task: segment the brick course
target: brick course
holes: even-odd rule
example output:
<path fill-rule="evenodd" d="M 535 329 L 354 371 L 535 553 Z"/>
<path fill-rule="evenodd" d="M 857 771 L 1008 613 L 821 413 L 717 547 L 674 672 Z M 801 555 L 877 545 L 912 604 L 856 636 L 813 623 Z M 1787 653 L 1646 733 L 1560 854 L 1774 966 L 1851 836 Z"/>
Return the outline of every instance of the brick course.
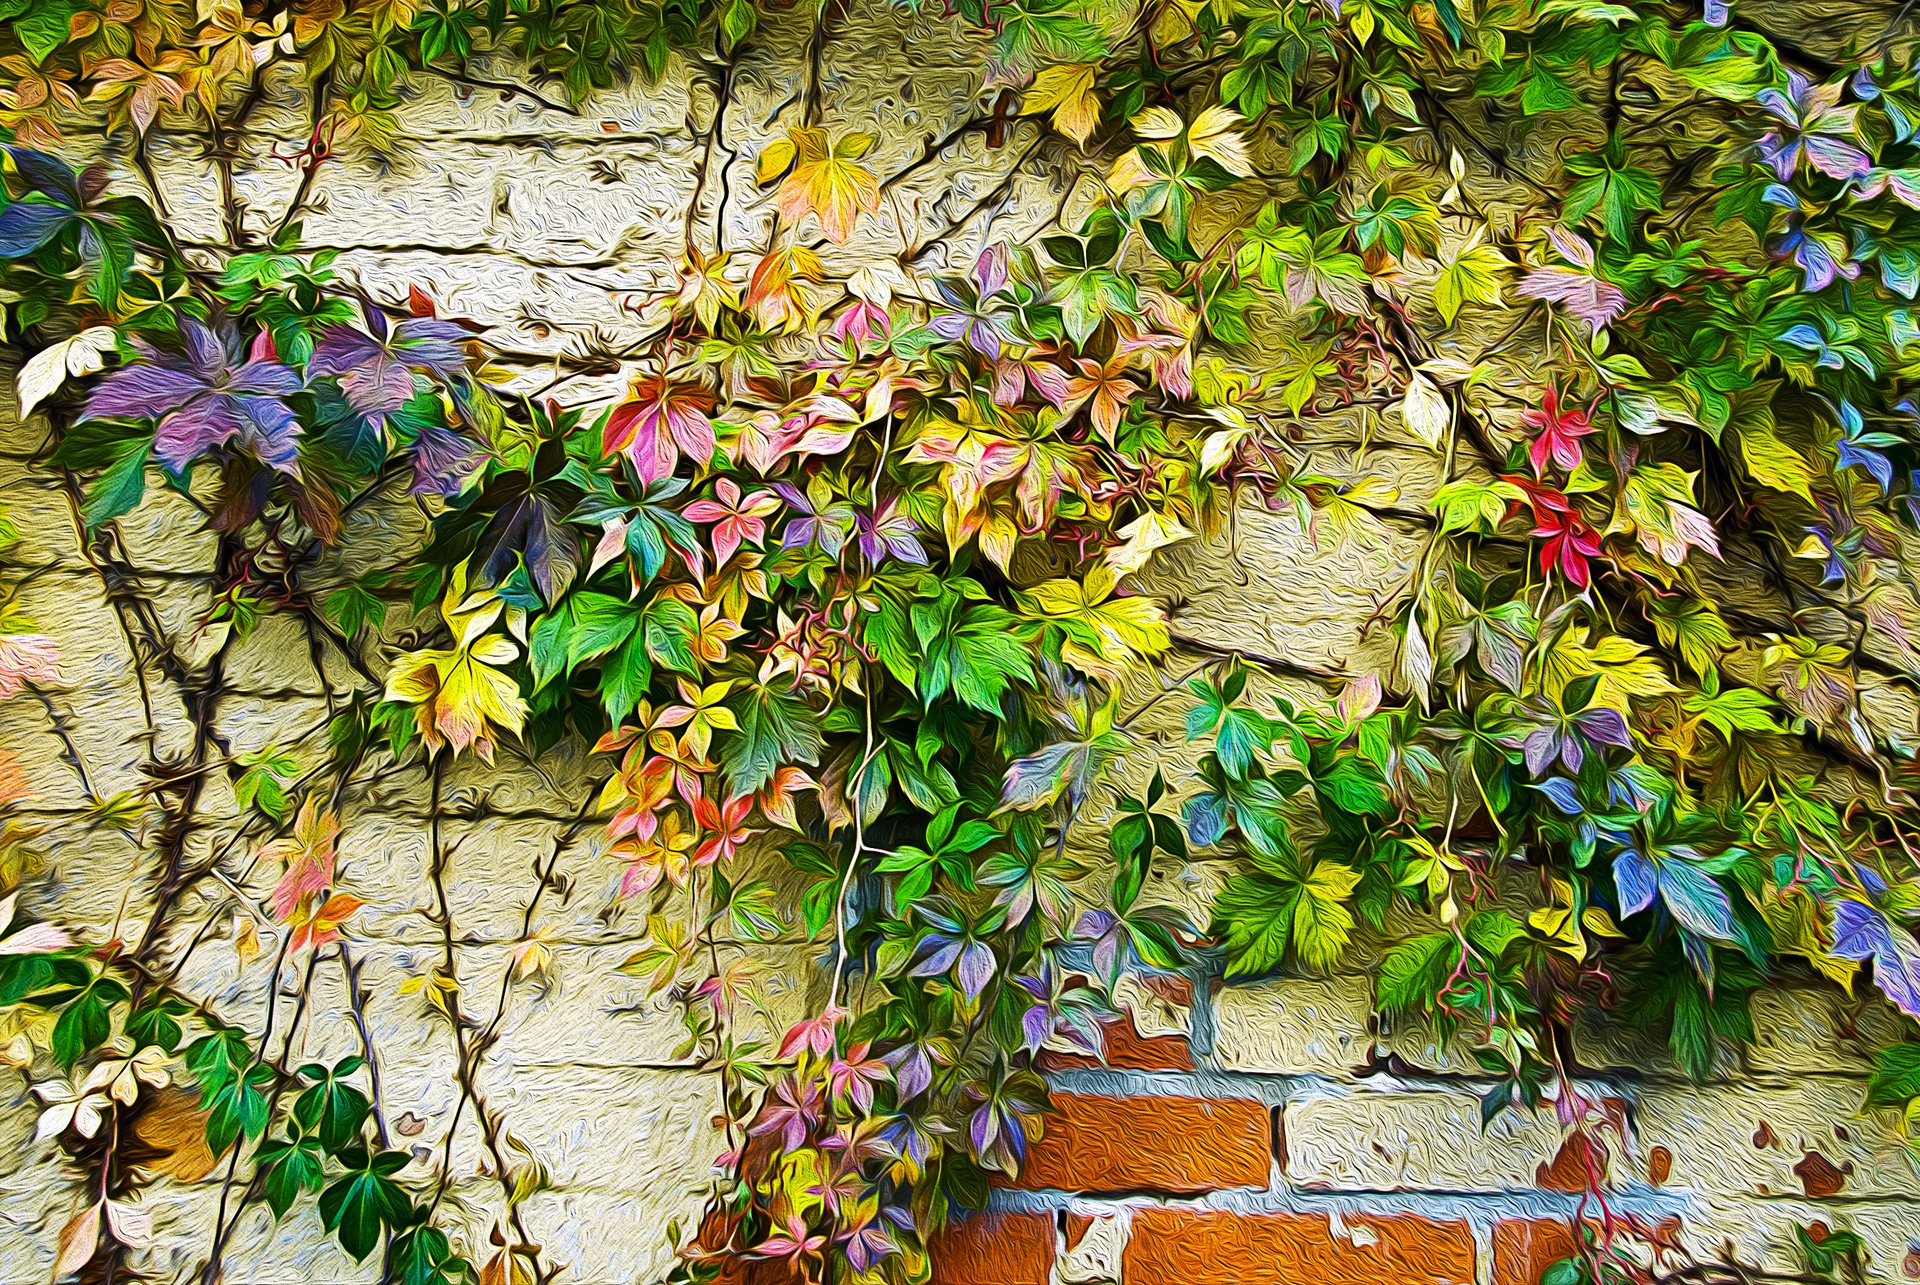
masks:
<path fill-rule="evenodd" d="M 934 1235 L 930 1249 L 933 1265 L 932 1285 L 1048 1285 L 1053 1267 L 1056 1237 L 1053 1217 L 1040 1213 L 1014 1212 L 976 1216 L 953 1224 Z"/>
<path fill-rule="evenodd" d="M 1089 1192 L 1197 1193 L 1223 1188 L 1268 1186 L 1271 1178 L 1272 1128 L 1270 1110 L 1259 1101 L 1165 1096 L 1117 1097 L 1058 1093 L 1053 1096 L 1054 1112 L 1046 1118 L 1044 1137 L 1034 1145 L 1015 1185 L 1026 1188 Z"/>
<path fill-rule="evenodd" d="M 1137 1211 L 1122 1263 L 1121 1285 L 1474 1285 L 1476 1260 L 1473 1237 L 1466 1222 L 1432 1220 L 1408 1215 L 1346 1218 L 1344 1235 L 1337 1235 L 1327 1215 L 1279 1213 L 1245 1215 L 1227 1211 L 1153 1208 Z"/>
<path fill-rule="evenodd" d="M 1143 1035 L 1136 1030 L 1132 1020 L 1124 1016 L 1103 1024 L 1104 1060 L 1077 1053 L 1043 1050 L 1037 1060 L 1041 1071 L 1050 1072 L 1104 1067 L 1119 1070 L 1189 1072 L 1196 1068 L 1187 1037 L 1175 1035 Z"/>

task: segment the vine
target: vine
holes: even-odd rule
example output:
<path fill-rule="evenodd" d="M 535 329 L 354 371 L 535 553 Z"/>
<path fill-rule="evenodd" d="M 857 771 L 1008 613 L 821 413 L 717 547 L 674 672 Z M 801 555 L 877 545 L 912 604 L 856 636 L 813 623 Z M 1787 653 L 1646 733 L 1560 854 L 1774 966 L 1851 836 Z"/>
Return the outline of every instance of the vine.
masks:
<path fill-rule="evenodd" d="M 93 947 L 44 922 L 0 939 L 0 1007 L 87 1195 L 62 1235 L 55 1274 L 123 1280 L 151 1238 L 130 1142 L 185 1082 L 224 1181 L 205 1282 L 246 1204 L 314 1205 L 344 1250 L 403 1282 L 552 1280 L 518 1208 L 547 1178 L 488 1105 L 478 1078 L 513 989 L 551 966 L 535 917 L 561 848 L 541 868 L 490 1020 L 463 1009 L 442 822 L 448 760 L 590 743 L 617 899 L 648 931 L 627 967 L 682 1004 L 690 1056 L 717 1076 L 727 1154 L 679 1272 L 699 1282 L 772 1260 L 809 1279 L 925 1279 L 929 1237 L 1019 1167 L 1045 1124 L 1044 1046 L 1098 1048 L 1120 976 L 1218 959 L 1229 977 L 1329 967 L 1397 910 L 1428 924 L 1380 964 L 1378 1007 L 1467 1034 L 1494 1081 L 1486 1112 L 1549 1106 L 1584 1141 L 1599 1218 L 1554 1283 L 1718 1279 L 1709 1265 L 1651 1272 L 1632 1244 L 1657 1235 L 1604 1200 L 1609 1110 L 1584 1088 L 1569 1029 L 1597 1011 L 1656 1026 L 1692 1073 L 1752 1031 L 1745 999 L 1772 978 L 1864 988 L 1920 1018 L 1911 739 L 1920 613 L 1906 570 L 1918 493 L 1910 373 L 1920 334 L 1920 99 L 1905 8 L 1823 57 L 1712 4 L 1218 0 L 952 6 L 943 16 L 981 58 L 983 108 L 883 175 L 871 136 L 836 120 L 823 76 L 841 7 L 607 0 L 107 7 L 61 0 L 0 8 L 0 126 L 9 131 L 0 242 L 22 412 L 47 411 L 46 450 L 141 687 L 151 753 L 144 792 L 99 799 L 68 733 L 55 645 L 15 611 L 0 631 L 0 695 L 38 698 L 92 820 L 134 836 L 153 882 L 147 922 Z M 422 291 L 377 300 L 302 241 L 318 173 L 346 151 L 396 148 L 406 93 L 429 77 L 563 111 L 631 75 L 659 78 L 691 61 L 709 92 L 672 289 L 635 302 L 645 336 L 575 363 L 631 378 L 614 406 L 502 396 L 496 353 Z M 1245 496 L 1332 542 L 1413 530 L 1420 551 L 1370 623 L 1393 647 L 1386 671 L 1345 675 L 1193 639 L 1139 585 L 1159 554 L 1217 528 Z M 460 1094 L 438 1171 L 421 1177 L 386 1119 L 351 936 L 360 902 L 335 870 L 342 811 L 373 765 L 426 764 L 437 965 L 411 983 L 454 1041 Z M 238 755 L 218 733 L 228 649 L 275 612 L 297 619 L 329 704 L 321 766 L 301 746 Z M 207 609 L 183 638 L 142 600 L 117 524 L 164 489 L 219 533 Z M 244 963 L 277 937 L 261 1029 L 238 1027 L 177 983 L 213 918 L 168 958 L 182 893 L 212 879 Z M 735 189 L 734 91 L 767 23 L 794 26 L 805 73 L 752 162 L 757 193 Z M 828 966 L 826 1002 L 775 1042 L 746 1038 L 757 950 L 797 925 Z M 432 532 L 398 569 L 355 568 L 320 601 L 310 573 L 361 507 L 395 505 L 399 480 Z M 1432 457 L 1442 485 L 1422 504 L 1301 448 L 1301 422 L 1318 417 Z M 440 1227 L 455 1131 L 471 1108 L 506 1204 L 488 1259 Z M 253 119 L 286 81 L 307 98 L 290 199 L 277 213 L 248 208 L 236 172 L 261 157 Z M 174 221 L 150 140 L 195 137 L 212 163 L 222 245 L 194 244 Z M 932 228 L 907 225 L 899 185 L 980 133 L 993 180 Z M 323 958 L 339 966 L 361 1053 L 330 1063 L 289 1064 Z M 1240 859 L 1205 928 L 1145 894 L 1152 869 L 1212 851 Z M 1129 787 L 1136 718 L 1177 694 L 1198 766 Z M 1080 172 L 1038 234 L 1011 245 L 992 231 L 1035 158 Z M 126 137 L 139 196 L 55 157 L 76 125 Z M 1920 1119 L 1920 1046 L 1881 1049 L 1868 1103 Z M 207 784 L 224 773 L 248 821 L 201 856 Z M 155 734 L 156 685 L 178 697 L 192 734 L 182 758 Z M 1844 1231 L 1801 1246 L 1823 1280 L 1859 1251 Z M 8 882 L 23 879 L 34 836 L 7 820 Z M 790 903 L 766 867 L 775 856 L 807 877 Z M 758 202 L 766 231 L 743 240 L 736 205 Z M 408 630 L 386 630 L 396 588 L 412 599 Z M 0 799 L 17 808 L 27 788 L 6 762 Z M 329 657 L 360 686 L 334 701 Z M 1082 832 L 1111 815 L 1097 859 Z"/>

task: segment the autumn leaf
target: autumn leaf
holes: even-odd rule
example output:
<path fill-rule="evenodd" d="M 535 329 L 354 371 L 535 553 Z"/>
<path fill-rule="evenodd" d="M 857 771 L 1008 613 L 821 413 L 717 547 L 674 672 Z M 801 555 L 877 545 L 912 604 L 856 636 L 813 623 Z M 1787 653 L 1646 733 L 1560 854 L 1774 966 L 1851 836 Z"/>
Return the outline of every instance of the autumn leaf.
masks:
<path fill-rule="evenodd" d="M 324 946 L 338 940 L 340 926 L 366 903 L 360 899 L 346 893 L 335 893 L 322 900 L 317 894 L 304 899 L 288 920 L 293 930 L 289 945 L 291 951 Z"/>
<path fill-rule="evenodd" d="M 528 712 L 515 680 L 499 667 L 515 661 L 519 649 L 506 638 L 494 635 L 455 650 L 425 650 L 401 655 L 390 671 L 385 694 L 387 700 L 421 706 L 418 716 L 421 737 L 431 754 L 450 744 L 456 754 L 470 746 L 479 757 L 490 764 L 493 759 L 495 725 L 520 732 Z"/>
<path fill-rule="evenodd" d="M 1064 637 L 1060 656 L 1091 675 L 1111 680 L 1118 677 L 1139 660 L 1164 652 L 1170 641 L 1164 614 L 1158 602 L 1146 597 L 1111 597 L 1117 580 L 1113 571 L 1104 565 L 1094 565 L 1080 582 L 1066 576 L 1046 581 L 1014 595 L 1031 618 L 1044 620 L 1060 629 Z"/>
<path fill-rule="evenodd" d="M 320 795 L 317 791 L 308 795 L 302 806 L 290 835 L 262 846 L 258 856 L 284 864 L 286 870 L 269 897 L 275 915 L 283 921 L 288 921 L 301 900 L 325 891 L 332 883 L 334 875 L 335 844 L 339 831 L 339 820 L 330 812 L 320 811 Z"/>
<path fill-rule="evenodd" d="M 1645 547 L 1669 565 L 1677 567 L 1685 562 L 1690 548 L 1696 547 L 1719 557 L 1718 539 L 1711 522 L 1693 504 L 1694 475 L 1669 462 L 1640 465 L 1627 477 L 1620 491 L 1618 512 L 1607 534 L 1631 530 Z"/>
<path fill-rule="evenodd" d="M 28 683 L 58 683 L 61 679 L 58 664 L 59 656 L 57 642 L 49 635 L 31 632 L 0 632 L 0 701 L 19 693 Z M 18 622 L 20 617 L 14 616 L 11 622 Z"/>
<path fill-rule="evenodd" d="M 782 174 L 786 175 L 776 195 L 782 216 L 795 221 L 810 213 L 816 216 L 826 237 L 839 244 L 848 240 L 860 213 L 877 211 L 880 197 L 879 183 L 872 173 L 856 162 L 873 147 L 873 135 L 851 132 L 834 141 L 823 128 L 804 126 L 791 129 L 787 139 L 775 141 L 763 149 L 756 163 L 756 175 L 763 184 Z"/>
<path fill-rule="evenodd" d="M 681 453 L 704 465 L 712 459 L 717 444 L 709 412 L 715 407 L 715 394 L 703 384 L 654 375 L 634 381 L 627 400 L 610 413 L 603 432 L 603 450 L 608 454 L 625 453 L 644 484 L 671 475 Z"/>
<path fill-rule="evenodd" d="M 99 1243 L 104 1201 L 89 1205 L 67 1222 L 60 1232 L 53 1270 L 54 1279 L 75 1274 L 91 1260 Z"/>
<path fill-rule="evenodd" d="M 1094 64 L 1059 64 L 1042 69 L 1022 98 L 1022 109 L 1029 115 L 1051 110 L 1053 127 L 1083 147 L 1098 124 L 1101 109 L 1098 97 L 1093 91 L 1097 69 Z"/>

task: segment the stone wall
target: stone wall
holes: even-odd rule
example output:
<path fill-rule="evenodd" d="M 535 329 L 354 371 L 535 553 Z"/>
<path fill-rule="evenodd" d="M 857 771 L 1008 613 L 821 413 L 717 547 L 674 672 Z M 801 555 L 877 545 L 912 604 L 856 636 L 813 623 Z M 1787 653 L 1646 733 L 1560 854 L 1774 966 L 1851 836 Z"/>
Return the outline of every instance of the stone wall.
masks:
<path fill-rule="evenodd" d="M 364 901 L 345 956 L 323 951 L 304 1007 L 296 969 L 237 952 L 237 926 L 268 885 L 225 773 L 206 773 L 191 852 L 224 854 L 222 879 L 191 890 L 167 948 L 183 987 L 254 1030 L 273 1012 L 271 1047 L 296 1063 L 359 1052 L 361 1017 L 378 1052 L 380 1102 L 397 1144 L 422 1153 L 407 1179 L 426 1183 L 451 1136 L 453 1185 L 442 1213 L 467 1252 L 484 1257 L 509 1186 L 474 1121 L 497 1120 L 508 1163 L 541 1162 L 551 1183 L 520 1207 L 533 1240 L 582 1285 L 656 1281 L 698 1209 L 720 1142 L 716 1078 L 681 1055 L 677 1014 L 619 968 L 645 934 L 615 903 L 616 865 L 599 853 L 581 747 L 529 760 L 505 750 L 498 766 L 410 767 L 356 780 L 343 809 L 341 881 Z M 1413 1030 L 1383 1029 L 1359 974 L 1224 987 L 1199 973 L 1133 994 L 1134 1025 L 1116 1028 L 1107 1064 L 1051 1058 L 1058 1110 L 1019 1184 L 995 1191 L 992 1214 L 948 1235 L 936 1271 L 945 1285 L 1250 1285 L 1526 1282 L 1565 1247 L 1568 1218 L 1598 1212 L 1552 1121 L 1505 1116 L 1483 1130 L 1471 1060 Z M 0 741 L 26 761 L 47 864 L 29 891 L 31 912 L 131 938 L 152 908 L 151 824 L 93 825 L 88 802 L 153 787 L 183 770 L 194 703 L 208 692 L 221 745 L 237 756 L 277 745 L 316 765 L 327 712 L 384 671 L 385 651 L 414 628 L 397 589 L 384 639 L 355 647 L 273 616 L 242 642 L 191 625 L 208 607 L 214 539 L 190 503 L 161 494 L 86 550 L 67 484 L 30 464 L 45 430 L 10 420 L 0 435 L 0 505 L 23 534 L 14 554 L 21 607 L 61 641 L 63 685 L 0 705 Z M 670 284 L 716 100 L 706 77 L 678 67 L 662 85 L 603 94 L 575 116 L 520 96 L 432 82 L 403 119 L 411 150 L 396 165 L 346 159 L 323 168 L 305 230 L 370 291 L 393 298 L 415 283 L 517 360 L 516 388 L 573 401 L 619 391 L 619 349 L 641 330 L 631 304 Z M 1855 1228 L 1868 1242 L 1874 1279 L 1920 1278 L 1920 1187 L 1887 1121 L 1862 1114 L 1863 1063 L 1847 1054 L 1855 1014 L 1832 996 L 1773 991 L 1756 1001 L 1761 1042 L 1708 1085 L 1689 1085 L 1653 1050 L 1595 1031 L 1585 1053 L 1595 1094 L 1618 1101 L 1631 1145 L 1609 1158 L 1612 1209 L 1677 1222 L 1681 1242 L 1760 1258 L 1794 1220 Z M 985 239 L 1025 237 L 1076 198 L 1075 158 L 1026 121 L 997 150 L 967 124 L 991 98 L 941 22 L 875 6 L 833 37 L 826 116 L 879 134 L 875 171 L 907 177 L 860 236 L 930 267 L 965 262 Z M 1178 635 L 1248 649 L 1335 675 L 1383 670 L 1391 644 L 1363 626 L 1414 569 L 1418 531 L 1386 525 L 1317 537 L 1249 502 L 1228 532 L 1143 579 L 1173 600 Z M 737 248 L 762 246 L 772 207 L 751 183 L 751 159 L 791 101 L 798 28 L 773 31 L 739 70 L 692 221 Z M 0 1075 L 0 1285 L 43 1281 L 78 1195 L 52 1144 L 32 1140 L 34 1101 L 11 1070 Z M 230 1285 L 373 1281 L 322 1233 L 310 1203 L 277 1227 L 257 1204 L 240 1220 L 227 1255 Z M 224 1170 L 181 1164 L 143 1197 L 156 1213 L 156 1246 L 138 1264 L 156 1280 L 193 1279 L 213 1235 Z M 1387 426 L 1325 421 L 1301 443 L 1324 473 L 1389 475 L 1414 508 L 1438 485 L 1433 457 Z M 298 94 L 280 86 L 249 132 L 238 188 L 260 229 L 276 223 L 295 177 L 269 153 L 305 132 Z M 309 577 L 321 586 L 396 561 L 422 537 L 413 509 L 368 507 Z M 767 950 L 764 1029 L 772 1031 L 822 1003 L 821 952 L 796 938 Z M 190 139 L 155 147 L 173 211 L 201 241 L 218 237 L 216 185 Z M 1156 873 L 1154 895 L 1203 911 L 1224 863 Z M 403 986 L 441 968 L 455 975 L 466 1023 L 458 1032 Z M 1179 773 L 1177 712 L 1167 709 L 1127 772 L 1161 752 Z M 548 980 L 511 981 L 516 949 L 535 939 L 553 951 Z M 77 141 L 116 162 L 119 140 Z"/>

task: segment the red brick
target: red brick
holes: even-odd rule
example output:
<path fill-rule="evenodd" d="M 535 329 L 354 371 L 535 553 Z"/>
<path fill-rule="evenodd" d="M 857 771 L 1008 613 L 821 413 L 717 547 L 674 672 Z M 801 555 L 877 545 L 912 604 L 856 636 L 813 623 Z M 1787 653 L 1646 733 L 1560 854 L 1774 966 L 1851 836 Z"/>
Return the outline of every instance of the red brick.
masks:
<path fill-rule="evenodd" d="M 1497 1222 L 1493 1235 L 1492 1285 L 1537 1285 L 1543 1272 L 1553 1263 L 1573 1255 L 1579 1249 L 1572 1228 L 1564 1221 L 1545 1219 L 1529 1220 L 1514 1219 Z"/>
<path fill-rule="evenodd" d="M 932 1285 L 1049 1285 L 1055 1251 L 1055 1231 L 1052 1216 L 1031 1212 L 1014 1212 L 974 1216 L 948 1226 L 934 1236 L 928 1250 L 932 1261 Z"/>
<path fill-rule="evenodd" d="M 1052 1110 L 1044 1118 L 1044 1135 L 1032 1148 L 1015 1185 L 1026 1188 L 1089 1192 L 1149 1191 L 1188 1194 L 1235 1186 L 1268 1186 L 1272 1157 L 1270 1110 L 1263 1103 L 1244 1099 L 1209 1100 L 1170 1096 L 1112 1097 L 1055 1093 Z"/>
<path fill-rule="evenodd" d="M 1193 1071 L 1195 1066 L 1187 1039 L 1176 1035 L 1144 1036 L 1138 1033 L 1130 1019 L 1123 1016 L 1103 1024 L 1105 1066 L 1114 1069 L 1142 1071 Z M 1077 1053 L 1043 1050 L 1037 1059 L 1040 1070 L 1047 1072 L 1100 1068 L 1103 1064 L 1099 1059 Z"/>
<path fill-rule="evenodd" d="M 1227 1211 L 1148 1208 L 1136 1212 L 1122 1262 L 1121 1285 L 1474 1285 L 1476 1260 L 1472 1234 L 1465 1221 L 1433 1221 L 1412 1215 L 1350 1216 L 1343 1220 L 1358 1238 L 1335 1237 L 1326 1215 L 1281 1213 L 1240 1214 Z"/>

